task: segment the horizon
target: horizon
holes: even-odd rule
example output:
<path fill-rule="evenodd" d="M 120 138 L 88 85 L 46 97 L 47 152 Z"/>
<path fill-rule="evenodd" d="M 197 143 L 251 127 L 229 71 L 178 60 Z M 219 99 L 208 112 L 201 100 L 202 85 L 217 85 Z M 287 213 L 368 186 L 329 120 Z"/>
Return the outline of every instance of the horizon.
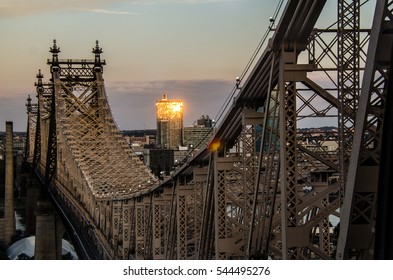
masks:
<path fill-rule="evenodd" d="M 164 93 L 168 95 L 168 99 L 183 99 L 185 126 L 191 125 L 202 115 L 208 115 L 214 120 L 236 84 L 236 78 L 244 69 L 270 23 L 270 19 L 280 1 L 254 0 L 191 0 L 187 1 L 169 0 L 156 1 L 152 0 L 140 1 L 84 0 L 65 2 L 19 0 L 11 3 L 0 3 L 2 46 L 2 63 L 0 67 L 0 74 L 3 80 L 0 86 L 0 122 L 13 121 L 15 131 L 22 131 L 26 129 L 27 118 L 25 105 L 28 94 L 35 100 L 35 89 L 36 75 L 41 68 L 45 83 L 50 79 L 50 72 L 46 62 L 51 56 L 49 50 L 55 38 L 60 49 L 59 59 L 94 59 L 91 51 L 97 39 L 104 53 L 100 56 L 107 61 L 104 70 L 105 87 L 113 116 L 120 130 L 132 130 L 155 127 L 155 103 Z M 323 28 L 332 24 L 330 14 L 336 14 L 336 3 L 328 0 L 317 25 Z M 331 124 L 332 120 L 317 120 L 323 125 Z M 308 127 L 313 120 L 300 125 Z"/>

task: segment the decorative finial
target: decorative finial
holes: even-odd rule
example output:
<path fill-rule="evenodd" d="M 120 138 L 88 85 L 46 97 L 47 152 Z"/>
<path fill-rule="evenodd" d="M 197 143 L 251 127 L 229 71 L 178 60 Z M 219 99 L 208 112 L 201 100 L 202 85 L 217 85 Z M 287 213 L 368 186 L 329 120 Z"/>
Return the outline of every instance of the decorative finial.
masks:
<path fill-rule="evenodd" d="M 58 53 L 60 53 L 60 48 L 56 46 L 56 41 L 54 38 L 53 43 L 53 47 L 50 48 L 50 52 L 52 53 L 52 60 L 51 65 L 52 63 L 51 70 L 52 71 L 58 71 L 59 68 Z"/>
<path fill-rule="evenodd" d="M 35 85 L 37 88 L 37 94 L 38 92 L 38 91 L 42 90 L 43 86 L 42 80 L 44 76 L 43 75 L 41 72 L 41 69 L 39 69 L 39 71 L 37 75 L 36 76 L 37 80 L 38 79 L 37 83 L 35 83 Z"/>
<path fill-rule="evenodd" d="M 36 78 L 41 79 L 44 77 L 42 73 L 41 74 L 41 69 L 39 69 L 39 71 L 37 75 L 36 74 Z"/>
<path fill-rule="evenodd" d="M 92 52 L 96 54 L 96 56 L 102 53 L 103 53 L 102 48 L 99 47 L 99 42 L 100 41 L 96 40 L 96 45 Z"/>
<path fill-rule="evenodd" d="M 101 62 L 100 54 L 103 53 L 102 48 L 99 47 L 99 42 L 100 41 L 96 40 L 96 45 L 92 52 L 95 54 L 95 62 L 94 71 L 99 72 L 103 71 L 102 70 L 102 64 L 106 64 L 104 63 L 106 62 L 102 63 Z"/>
<path fill-rule="evenodd" d="M 30 112 L 32 111 L 32 107 L 31 100 L 32 100 L 30 96 L 30 94 L 29 94 L 27 99 L 26 108 L 27 106 L 27 111 Z"/>
<path fill-rule="evenodd" d="M 36 76 L 37 80 L 38 78 L 38 85 L 41 86 L 42 86 L 42 80 L 44 77 L 42 73 L 41 74 L 41 69 L 39 69 L 39 71 L 37 75 Z"/>
<path fill-rule="evenodd" d="M 50 52 L 54 54 L 60 53 L 60 49 L 61 48 L 57 47 L 56 43 L 56 39 L 54 39 L 53 42 L 53 47 L 50 48 Z"/>

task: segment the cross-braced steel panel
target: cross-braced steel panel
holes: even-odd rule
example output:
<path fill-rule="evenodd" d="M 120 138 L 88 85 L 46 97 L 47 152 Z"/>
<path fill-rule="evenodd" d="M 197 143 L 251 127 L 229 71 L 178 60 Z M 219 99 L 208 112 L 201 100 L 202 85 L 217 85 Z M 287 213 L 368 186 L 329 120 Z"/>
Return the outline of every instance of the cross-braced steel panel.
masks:
<path fill-rule="evenodd" d="M 340 0 L 338 2 L 338 92 L 338 101 L 339 103 L 338 110 L 339 148 L 340 184 L 340 199 L 343 200 L 346 182 L 347 172 L 352 144 L 353 133 L 355 126 L 355 115 L 357 110 L 358 104 L 360 85 L 360 47 L 360 1 Z"/>
<path fill-rule="evenodd" d="M 128 260 L 133 253 L 134 255 L 135 249 L 135 200 L 127 201 L 123 201 L 122 210 L 122 238 L 122 259 Z"/>
<path fill-rule="evenodd" d="M 153 225 L 152 248 L 152 259 L 166 259 L 166 254 L 168 237 L 170 224 L 170 215 L 172 198 L 172 194 L 170 188 L 165 188 L 162 190 L 157 190 L 153 195 L 153 214 Z"/>
<path fill-rule="evenodd" d="M 337 258 L 342 259 L 372 259 L 374 255 L 374 241 L 378 185 L 381 179 L 379 174 L 384 120 L 386 109 L 386 97 L 388 93 L 388 82 L 392 43 L 392 30 L 391 26 L 393 17 L 392 10 L 393 5 L 392 1 L 377 1 L 374 19 L 371 33 L 366 66 L 359 103 L 359 107 L 356 117 L 356 125 L 354 133 L 354 139 L 344 200 L 342 207 L 342 216 L 340 230 L 340 237 L 337 252 Z"/>
<path fill-rule="evenodd" d="M 197 259 L 197 250 L 199 246 L 199 237 L 202 220 L 203 198 L 203 182 L 196 183 L 193 181 L 185 185 L 179 185 L 176 192 L 177 202 L 176 200 L 177 208 L 176 216 L 177 220 L 176 224 L 177 226 L 177 242 L 176 246 L 177 250 L 177 259 Z"/>
<path fill-rule="evenodd" d="M 245 256 L 245 246 L 247 242 L 245 239 L 244 232 L 245 225 L 244 216 L 247 209 L 244 209 L 244 190 L 243 171 L 240 167 L 242 160 L 240 157 L 219 157 L 215 159 L 214 202 L 215 200 L 215 259 L 243 259 Z"/>

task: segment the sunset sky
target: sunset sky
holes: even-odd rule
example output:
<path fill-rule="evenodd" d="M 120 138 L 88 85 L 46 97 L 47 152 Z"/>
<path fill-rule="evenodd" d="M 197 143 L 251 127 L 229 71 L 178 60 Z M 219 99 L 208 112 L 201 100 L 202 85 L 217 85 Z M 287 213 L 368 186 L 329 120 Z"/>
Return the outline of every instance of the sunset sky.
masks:
<path fill-rule="evenodd" d="M 55 38 L 61 50 L 59 59 L 93 59 L 91 51 L 97 39 L 103 50 L 102 58 L 108 63 L 104 68 L 105 85 L 111 109 L 121 130 L 132 129 L 155 128 L 155 102 L 165 92 L 169 99 L 182 99 L 184 103 L 184 125 L 189 126 L 203 114 L 214 118 L 235 84 L 235 78 L 240 75 L 269 25 L 269 19 L 273 14 L 280 0 L 118 0 L 0 0 L 0 131 L 5 130 L 5 121 L 14 121 L 14 131 L 26 131 L 26 99 L 28 94 L 35 98 L 34 82 L 38 69 L 42 69 L 46 82 L 50 77 L 46 60 L 51 57 L 49 50 Z M 328 0 L 324 12 L 325 16 L 320 21 L 323 27 L 330 25 L 336 14 L 336 1 Z"/>

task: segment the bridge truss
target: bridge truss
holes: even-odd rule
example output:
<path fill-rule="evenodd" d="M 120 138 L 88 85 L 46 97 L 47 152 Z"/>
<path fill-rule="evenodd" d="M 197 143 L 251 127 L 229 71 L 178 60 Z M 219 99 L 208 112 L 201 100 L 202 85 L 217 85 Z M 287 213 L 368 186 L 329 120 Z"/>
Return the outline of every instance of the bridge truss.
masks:
<path fill-rule="evenodd" d="M 241 77 L 234 90 L 230 106 L 207 147 L 198 152 L 161 183 L 139 159 L 123 139 L 113 119 L 108 103 L 102 76 L 105 61 L 100 60 L 102 51 L 97 42 L 93 51 L 95 60 L 58 60 L 60 51 L 55 42 L 51 49 L 52 59 L 48 61 L 52 76 L 49 83 L 43 83 L 42 73 L 37 74 L 38 105 L 28 101 L 28 135 L 27 160 L 42 177 L 45 185 L 67 206 L 91 238 L 103 259 L 311 259 L 374 258 L 374 243 L 381 249 L 389 240 L 387 231 L 375 233 L 389 209 L 385 204 L 376 205 L 379 191 L 387 192 L 385 173 L 381 173 L 381 156 L 386 149 L 385 116 L 392 42 L 391 1 L 377 0 L 372 29 L 361 29 L 359 24 L 361 1 L 338 0 L 338 21 L 328 28 L 318 29 L 315 25 L 324 8 L 325 0 L 288 1 L 266 48 L 247 77 Z M 298 127 L 308 118 L 337 118 L 337 150 L 326 151 L 324 141 L 305 134 L 298 135 Z M 334 216 L 341 221 L 340 226 L 332 224 Z M 376 255 L 385 257 L 380 251 Z"/>

